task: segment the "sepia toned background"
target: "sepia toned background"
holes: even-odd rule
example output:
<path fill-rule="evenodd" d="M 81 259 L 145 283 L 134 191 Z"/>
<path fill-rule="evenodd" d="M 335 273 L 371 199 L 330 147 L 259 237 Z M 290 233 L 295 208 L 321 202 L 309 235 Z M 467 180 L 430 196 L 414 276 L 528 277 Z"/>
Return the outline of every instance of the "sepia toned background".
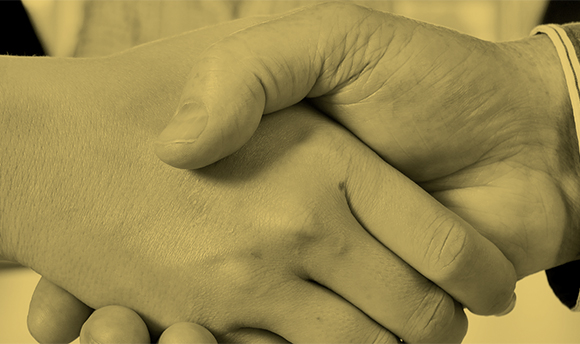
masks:
<path fill-rule="evenodd" d="M 34 18 L 39 33 L 48 53 L 54 56 L 102 56 L 153 40 L 224 21 L 248 16 L 278 13 L 318 1 L 64 1 L 46 1 L 34 0 L 25 2 L 30 15 Z M 518 304 L 511 314 L 502 318 L 492 317 L 480 317 L 469 314 L 470 327 L 465 343 L 580 343 L 580 313 L 573 313 L 561 305 L 548 287 L 544 273 L 538 273 L 520 282 L 517 288 Z M 499 41 L 512 40 L 525 37 L 540 20 L 546 5 L 545 1 L 355 1 L 361 4 L 381 10 L 389 11 L 432 23 L 449 27 L 486 40 Z M 27 269 L 11 267 L 0 264 L 0 343 L 26 343 L 33 342 L 26 329 L 26 319 L 27 305 L 39 276 Z"/>

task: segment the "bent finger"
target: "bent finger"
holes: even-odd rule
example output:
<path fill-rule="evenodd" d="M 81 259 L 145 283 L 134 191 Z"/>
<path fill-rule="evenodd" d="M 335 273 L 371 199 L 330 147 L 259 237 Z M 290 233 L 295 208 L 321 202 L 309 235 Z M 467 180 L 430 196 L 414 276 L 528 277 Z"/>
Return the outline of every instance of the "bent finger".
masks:
<path fill-rule="evenodd" d="M 350 199 L 349 205 L 358 222 L 381 242 L 427 278 L 437 284 L 474 313 L 484 315 L 499 314 L 510 309 L 515 301 L 515 284 L 517 280 L 515 270 L 512 264 L 495 245 L 480 234 L 468 223 L 438 202 L 427 193 L 392 167 L 385 163 L 372 151 L 366 150 L 364 154 L 374 155 L 373 159 L 366 159 L 367 166 L 354 166 L 347 182 L 347 188 Z M 393 187 L 395 185 L 407 187 Z"/>
<path fill-rule="evenodd" d="M 213 343 L 217 343 L 217 341 L 211 333 L 211 332 L 202 326 L 191 322 L 181 322 L 171 326 L 164 331 L 158 341 L 159 344 L 184 344 L 188 343 L 192 344 Z"/>
<path fill-rule="evenodd" d="M 414 343 L 438 343 L 461 342 L 467 332 L 467 319 L 461 305 L 445 292 L 428 280 L 391 251 L 385 247 L 359 225 L 353 217 L 345 214 L 349 212 L 348 205 L 344 204 L 345 210 L 341 215 L 334 214 L 329 222 L 334 230 L 342 232 L 344 237 L 332 242 L 336 249 L 328 251 L 315 250 L 316 259 L 308 258 L 313 263 L 307 265 L 308 277 L 331 290 L 361 310 L 379 324 L 406 341 Z"/>
<path fill-rule="evenodd" d="M 66 343 L 71 342 L 79 336 L 83 324 L 91 314 L 93 310 L 65 290 L 54 284 L 43 277 L 38 283 L 30 303 L 27 321 L 29 331 L 34 338 L 40 343 Z"/>
<path fill-rule="evenodd" d="M 150 343 L 150 339 L 149 332 L 146 325 L 139 315 L 126 307 L 114 306 L 108 306 L 95 310 L 82 327 L 80 337 L 80 343 Z"/>

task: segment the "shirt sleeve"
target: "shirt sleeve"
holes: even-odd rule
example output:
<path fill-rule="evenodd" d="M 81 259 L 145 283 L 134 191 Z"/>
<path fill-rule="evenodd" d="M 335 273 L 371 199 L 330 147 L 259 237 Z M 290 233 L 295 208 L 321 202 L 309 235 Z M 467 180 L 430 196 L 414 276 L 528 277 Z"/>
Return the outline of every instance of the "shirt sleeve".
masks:
<path fill-rule="evenodd" d="M 551 24 L 539 26 L 533 29 L 531 34 L 545 34 L 550 38 L 556 49 L 565 75 L 569 96 L 571 101 L 575 126 L 577 135 L 580 135 L 580 89 L 579 85 L 580 69 L 580 23 L 572 23 L 564 25 L 557 25 Z M 545 271 L 550 286 L 556 295 L 562 303 L 574 311 L 580 311 L 580 261 L 574 261 Z"/>

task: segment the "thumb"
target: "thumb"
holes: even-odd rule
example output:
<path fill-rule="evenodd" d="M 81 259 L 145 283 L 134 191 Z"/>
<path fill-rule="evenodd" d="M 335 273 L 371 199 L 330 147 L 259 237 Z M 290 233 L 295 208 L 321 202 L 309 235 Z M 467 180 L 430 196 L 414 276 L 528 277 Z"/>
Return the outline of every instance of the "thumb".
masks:
<path fill-rule="evenodd" d="M 156 154 L 165 162 L 177 168 L 201 168 L 237 151 L 255 132 L 262 115 L 282 109 L 297 103 L 306 97 L 315 97 L 327 94 L 353 80 L 362 72 L 372 68 L 387 47 L 393 32 L 393 21 L 405 19 L 386 14 L 348 3 L 327 3 L 304 8 L 237 32 L 216 43 L 205 51 L 192 71 L 181 98 L 179 110 L 159 137 L 155 144 Z M 411 20 L 404 23 L 415 25 Z M 372 52 L 367 54 L 370 45 Z"/>

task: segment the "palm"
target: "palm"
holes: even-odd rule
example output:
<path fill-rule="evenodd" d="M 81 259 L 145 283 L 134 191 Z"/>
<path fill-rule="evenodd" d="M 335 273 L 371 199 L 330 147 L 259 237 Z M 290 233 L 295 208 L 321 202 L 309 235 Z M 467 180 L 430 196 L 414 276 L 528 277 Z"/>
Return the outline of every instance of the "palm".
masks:
<path fill-rule="evenodd" d="M 559 249 L 562 245 L 564 234 L 566 217 L 562 198 L 554 182 L 544 173 L 535 171 L 511 161 L 499 161 L 487 165 L 479 164 L 430 182 L 424 183 L 423 187 L 442 203 L 472 224 L 479 232 L 495 243 L 515 266 L 519 278 L 557 265 Z"/>
<path fill-rule="evenodd" d="M 445 121 L 413 118 L 417 124 L 409 126 L 388 115 L 388 127 L 370 126 L 355 133 L 386 160 L 420 185 L 446 206 L 468 221 L 481 233 L 497 245 L 514 264 L 519 278 L 563 263 L 560 250 L 567 225 L 567 217 L 563 197 L 555 180 L 550 177 L 548 164 L 545 160 L 536 158 L 538 153 L 534 138 L 516 134 L 505 140 L 499 136 L 489 135 L 500 131 L 504 123 L 499 123 L 498 127 L 485 126 L 486 132 L 474 125 L 468 124 L 454 127 L 453 122 L 460 122 L 462 118 L 452 117 L 443 135 L 429 126 Z M 381 142 L 369 142 L 366 137 L 381 137 Z M 381 129 L 384 135 L 378 136 L 368 132 Z M 362 106 L 364 112 L 377 113 L 366 106 Z M 355 117 L 355 113 L 347 113 L 350 118 Z"/>
<path fill-rule="evenodd" d="M 550 177 L 551 165 L 554 161 L 538 158 L 538 154 L 545 154 L 537 143 L 539 137 L 515 132 L 518 128 L 510 128 L 506 121 L 496 121 L 495 125 L 479 122 L 471 116 L 471 124 L 460 116 L 448 116 L 444 121 L 432 112 L 420 118 L 414 108 L 403 116 L 382 113 L 385 126 L 373 125 L 354 131 L 356 135 L 368 144 L 387 161 L 423 187 L 442 203 L 464 218 L 486 237 L 497 245 L 514 264 L 520 278 L 562 263 L 559 250 L 568 224 L 564 201 L 557 182 Z M 339 118 L 356 118 L 358 113 L 378 113 L 375 105 L 363 103 L 337 107 L 343 111 Z M 352 129 L 352 122 L 345 124 Z M 383 135 L 375 135 L 378 130 Z M 444 111 L 440 108 L 435 111 Z"/>

